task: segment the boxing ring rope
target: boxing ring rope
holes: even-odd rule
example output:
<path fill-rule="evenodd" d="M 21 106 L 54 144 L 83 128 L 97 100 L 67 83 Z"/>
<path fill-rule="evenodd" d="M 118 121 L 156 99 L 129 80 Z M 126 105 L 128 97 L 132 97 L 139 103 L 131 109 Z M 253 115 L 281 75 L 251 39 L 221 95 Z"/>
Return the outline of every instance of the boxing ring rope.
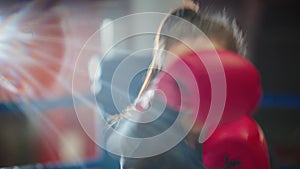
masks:
<path fill-rule="evenodd" d="M 299 109 L 300 107 L 300 96 L 294 95 L 283 95 L 269 94 L 265 94 L 263 97 L 260 107 L 262 108 L 273 107 L 279 107 L 288 108 Z"/>
<path fill-rule="evenodd" d="M 282 95 L 268 94 L 264 94 L 263 98 L 260 105 L 260 108 L 279 107 L 283 108 L 300 109 L 300 96 L 294 95 Z M 63 107 L 68 108 L 73 106 L 73 99 L 70 95 L 69 97 L 64 97 L 54 100 L 42 100 L 32 101 L 28 102 L 32 105 L 35 105 L 39 110 L 43 111 L 48 110 L 54 107 L 56 108 L 59 107 Z M 1 102 L 0 105 L 0 114 L 15 113 L 22 113 L 22 109 L 18 107 L 18 102 Z M 90 99 L 95 96 L 90 95 L 86 95 L 85 99 L 86 98 Z"/>

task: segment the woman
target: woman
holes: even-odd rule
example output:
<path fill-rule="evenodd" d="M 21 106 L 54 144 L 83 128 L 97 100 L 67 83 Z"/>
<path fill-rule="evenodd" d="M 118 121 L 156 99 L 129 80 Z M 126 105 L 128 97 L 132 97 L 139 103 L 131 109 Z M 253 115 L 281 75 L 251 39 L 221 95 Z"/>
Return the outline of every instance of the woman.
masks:
<path fill-rule="evenodd" d="M 199 140 L 205 141 L 217 126 L 231 123 L 245 115 L 252 113 L 260 100 L 261 92 L 259 75 L 255 68 L 239 55 L 245 55 L 245 50 L 243 39 L 234 22 L 230 23 L 228 19 L 223 14 L 211 15 L 206 12 L 196 12 L 197 6 L 189 4 L 185 7 L 174 10 L 165 19 L 162 23 L 155 40 L 155 53 L 144 83 L 135 104 L 129 107 L 125 112 L 118 116 L 110 119 L 112 124 L 118 132 L 130 137 L 141 138 L 149 138 L 171 130 L 169 134 L 159 142 L 145 145 L 144 142 L 129 143 L 126 139 L 121 140 L 112 133 L 107 141 L 108 145 L 115 146 L 125 153 L 124 157 L 132 158 L 122 158 L 121 165 L 124 169 L 146 169 L 150 168 L 163 169 L 194 169 L 205 168 L 202 163 L 202 144 Z M 215 127 L 210 125 L 201 137 L 201 132 L 204 127 L 212 105 L 213 94 L 212 90 L 213 84 L 211 75 L 222 77 L 224 81 L 216 87 L 224 88 L 226 95 L 220 103 L 221 107 L 219 117 L 214 118 Z M 183 137 L 178 144 L 167 148 L 160 153 L 154 152 L 164 148 L 170 144 L 176 143 L 177 136 Z M 218 64 L 223 67 L 223 71 L 207 68 L 211 65 L 218 68 Z M 228 160 L 225 168 L 236 165 Z M 153 153 L 153 156 L 143 154 L 143 151 Z M 243 76 L 250 77 L 243 80 Z"/>

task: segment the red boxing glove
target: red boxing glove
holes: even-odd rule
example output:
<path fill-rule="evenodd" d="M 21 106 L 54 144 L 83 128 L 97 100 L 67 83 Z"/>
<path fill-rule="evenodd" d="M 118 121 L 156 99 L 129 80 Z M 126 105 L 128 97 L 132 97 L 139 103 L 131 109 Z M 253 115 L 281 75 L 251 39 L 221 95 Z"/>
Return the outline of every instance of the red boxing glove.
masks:
<path fill-rule="evenodd" d="M 237 169 L 270 169 L 270 167 L 268 151 L 264 135 L 260 127 L 256 124 L 254 120 L 247 115 L 238 120 L 234 122 L 218 127 L 213 134 L 203 145 L 203 152 L 202 156 L 203 160 L 203 164 L 209 169 L 217 169 L 215 168 L 230 169 L 232 168 Z"/>
<path fill-rule="evenodd" d="M 226 96 L 225 105 L 220 123 L 220 124 L 231 122 L 241 117 L 246 114 L 252 114 L 260 101 L 262 93 L 260 82 L 260 75 L 254 66 L 246 59 L 230 51 L 202 51 L 195 53 L 189 53 L 180 57 L 181 60 L 176 61 L 168 68 L 163 72 L 158 75 L 156 87 L 164 93 L 166 102 L 169 107 L 179 111 L 182 108 L 189 108 L 200 107 L 192 111 L 197 114 L 197 123 L 202 124 L 204 123 L 211 107 L 212 99 L 212 93 L 211 76 L 219 76 L 225 73 L 226 85 Z M 206 60 L 211 67 L 221 65 L 225 71 L 220 71 L 220 69 L 213 70 L 208 73 L 207 69 L 207 63 L 202 62 L 202 60 Z M 191 84 L 196 81 L 196 86 Z M 220 86 L 224 84 L 216 84 Z M 198 97 L 200 100 L 194 99 Z M 220 59 L 216 59 L 217 56 Z M 180 88 L 177 86 L 183 86 Z"/>

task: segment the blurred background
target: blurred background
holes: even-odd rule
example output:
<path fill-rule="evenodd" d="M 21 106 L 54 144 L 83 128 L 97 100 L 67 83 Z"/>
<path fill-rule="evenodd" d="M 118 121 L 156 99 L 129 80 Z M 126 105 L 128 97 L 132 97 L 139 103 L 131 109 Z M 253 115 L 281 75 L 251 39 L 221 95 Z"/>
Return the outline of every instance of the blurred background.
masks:
<path fill-rule="evenodd" d="M 181 5 L 182 0 L 98 0 L 76 1 L 67 0 L 55 1 L 31 1 L 13 0 L 11 1 L 0 1 L 0 119 L 0 167 L 41 163 L 59 162 L 76 163 L 95 158 L 104 158 L 104 154 L 86 133 L 77 118 L 72 102 L 72 77 L 75 66 L 81 76 L 75 80 L 76 88 L 75 94 L 80 95 L 91 90 L 93 79 L 89 74 L 94 64 L 101 64 L 96 58 L 104 54 L 103 47 L 115 37 L 117 32 L 131 33 L 138 29 L 157 29 L 159 22 L 150 19 L 146 24 L 135 24 L 125 27 L 114 27 L 99 34 L 99 40 L 86 47 L 82 54 L 82 48 L 93 33 L 105 25 L 121 17 L 139 12 L 166 12 Z M 218 11 L 226 10 L 229 16 L 235 17 L 238 24 L 247 35 L 246 39 L 248 43 L 248 57 L 257 67 L 261 74 L 264 93 L 264 98 L 255 118 L 264 131 L 268 142 L 274 163 L 281 168 L 300 168 L 300 93 L 300 81 L 298 73 L 300 58 L 297 50 L 300 44 L 298 33 L 300 29 L 297 19 L 299 11 L 296 1 L 288 0 L 202 0 L 200 4 L 211 10 Z M 111 53 L 114 58 L 103 62 L 102 74 L 111 72 L 121 58 L 125 57 L 128 51 L 153 47 L 154 34 L 142 37 L 135 37 L 119 44 L 117 52 Z M 151 53 L 145 52 L 138 57 L 137 62 L 149 64 Z M 107 101 L 108 93 L 98 96 L 103 105 Z M 92 121 L 94 114 L 87 114 L 86 118 Z M 141 83 L 137 82 L 134 93 L 136 93 Z M 77 57 L 80 52 L 82 60 L 77 63 Z M 88 112 L 92 110 L 83 106 L 82 110 Z M 37 64 L 34 59 L 38 60 Z"/>

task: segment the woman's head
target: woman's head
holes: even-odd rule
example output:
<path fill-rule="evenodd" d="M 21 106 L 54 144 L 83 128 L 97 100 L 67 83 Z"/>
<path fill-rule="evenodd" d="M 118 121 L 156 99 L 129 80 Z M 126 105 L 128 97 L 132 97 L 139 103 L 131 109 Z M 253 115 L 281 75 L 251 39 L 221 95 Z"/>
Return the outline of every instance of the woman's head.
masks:
<path fill-rule="evenodd" d="M 211 50 L 227 50 L 232 51 L 243 56 L 246 54 L 246 50 L 241 32 L 239 30 L 235 22 L 230 20 L 226 15 L 225 12 L 216 14 L 212 14 L 206 9 L 199 9 L 199 7 L 192 7 L 190 4 L 174 10 L 162 21 L 155 40 L 155 51 L 154 51 L 152 63 L 147 74 L 144 84 L 141 89 L 139 96 L 146 90 L 151 81 L 155 76 L 157 72 L 174 59 L 174 57 L 165 57 L 169 54 L 179 56 L 192 51 Z M 196 6 L 195 1 L 194 4 Z"/>

